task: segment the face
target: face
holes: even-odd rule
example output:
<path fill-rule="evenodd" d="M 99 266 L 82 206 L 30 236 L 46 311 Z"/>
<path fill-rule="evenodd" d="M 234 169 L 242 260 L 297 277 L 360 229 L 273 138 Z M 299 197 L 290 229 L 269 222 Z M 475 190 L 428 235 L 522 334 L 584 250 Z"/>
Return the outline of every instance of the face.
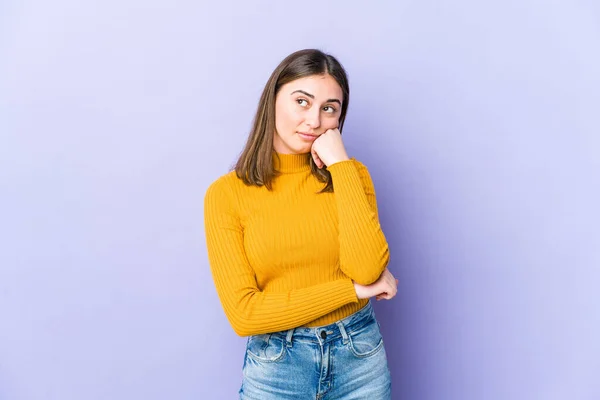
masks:
<path fill-rule="evenodd" d="M 329 129 L 333 129 L 338 127 L 341 110 L 341 105 L 344 99 L 342 89 L 331 75 L 314 75 L 297 79 L 282 86 L 277 94 L 275 104 L 275 120 L 276 130 L 274 138 L 274 148 L 276 152 L 283 154 L 301 154 L 310 152 L 312 144 L 318 137 Z"/>

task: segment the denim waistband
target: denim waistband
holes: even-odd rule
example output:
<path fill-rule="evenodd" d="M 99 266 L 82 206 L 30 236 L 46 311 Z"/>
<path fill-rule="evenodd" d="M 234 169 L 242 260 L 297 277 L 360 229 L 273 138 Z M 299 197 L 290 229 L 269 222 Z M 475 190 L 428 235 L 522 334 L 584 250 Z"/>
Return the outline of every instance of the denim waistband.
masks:
<path fill-rule="evenodd" d="M 290 345 L 293 340 L 308 341 L 322 344 L 342 338 L 344 342 L 348 340 L 348 334 L 361 328 L 371 322 L 375 322 L 375 317 L 373 307 L 369 301 L 362 309 L 340 320 L 328 325 L 315 327 L 301 327 L 295 328 L 285 331 L 277 332 L 276 334 L 283 336 Z"/>

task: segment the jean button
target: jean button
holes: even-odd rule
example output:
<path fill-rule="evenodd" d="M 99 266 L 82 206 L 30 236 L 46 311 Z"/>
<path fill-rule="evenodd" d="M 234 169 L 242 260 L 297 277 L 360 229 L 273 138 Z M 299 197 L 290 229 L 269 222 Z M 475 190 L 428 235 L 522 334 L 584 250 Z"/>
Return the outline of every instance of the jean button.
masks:
<path fill-rule="evenodd" d="M 321 331 L 321 334 L 320 335 L 322 339 L 326 339 L 327 335 L 328 334 L 324 331 Z"/>

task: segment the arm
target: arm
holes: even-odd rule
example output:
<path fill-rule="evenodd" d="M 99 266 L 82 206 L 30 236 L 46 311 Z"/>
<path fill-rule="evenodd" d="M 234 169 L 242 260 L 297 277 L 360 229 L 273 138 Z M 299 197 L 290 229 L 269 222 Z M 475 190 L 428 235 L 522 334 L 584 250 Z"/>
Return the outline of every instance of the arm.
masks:
<path fill-rule="evenodd" d="M 354 281 L 362 285 L 368 285 L 376 281 L 385 269 L 389 261 L 389 248 L 379 222 L 375 192 L 372 180 L 366 167 L 354 159 L 334 163 L 328 167 L 334 184 L 334 193 L 338 209 L 339 223 L 340 257 L 340 267 L 344 273 Z"/>
<path fill-rule="evenodd" d="M 257 286 L 254 270 L 248 261 L 245 253 L 243 228 L 240 223 L 232 190 L 227 181 L 219 180 L 209 187 L 205 197 L 205 230 L 209 262 L 216 289 L 226 315 L 235 332 L 241 336 L 280 331 L 300 326 L 329 313 L 346 304 L 358 301 L 356 292 L 351 279 L 342 279 L 304 288 L 274 293 L 261 291 Z"/>

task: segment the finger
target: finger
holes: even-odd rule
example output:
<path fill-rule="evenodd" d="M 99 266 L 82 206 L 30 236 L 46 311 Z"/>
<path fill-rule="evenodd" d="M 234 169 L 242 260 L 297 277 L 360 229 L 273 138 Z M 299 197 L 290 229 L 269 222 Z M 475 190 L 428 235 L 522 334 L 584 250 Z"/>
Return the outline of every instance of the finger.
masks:
<path fill-rule="evenodd" d="M 322 160 L 320 158 L 314 148 L 314 145 L 311 149 L 311 154 L 316 166 L 320 169 L 322 168 L 323 164 Z"/>
<path fill-rule="evenodd" d="M 392 282 L 393 282 L 395 278 L 392 273 L 388 270 L 386 269 L 385 271 L 386 275 L 391 283 Z"/>
<path fill-rule="evenodd" d="M 325 164 L 324 163 L 320 158 L 321 157 L 316 156 L 316 158 L 315 162 L 318 168 L 321 169 L 323 168 Z"/>
<path fill-rule="evenodd" d="M 319 169 L 324 168 L 325 164 L 320 157 L 319 152 L 319 150 L 317 150 L 317 145 L 318 147 L 320 142 L 320 137 L 314 141 L 312 146 L 311 147 L 311 153 L 314 161 L 316 165 Z"/>
<path fill-rule="evenodd" d="M 376 282 L 384 281 L 384 282 L 388 280 L 389 278 L 387 267 L 380 275 Z"/>
<path fill-rule="evenodd" d="M 393 287 L 394 286 L 396 286 L 395 282 L 395 278 L 390 274 L 391 275 L 385 278 L 387 278 L 386 281 L 387 284 Z"/>
<path fill-rule="evenodd" d="M 397 293 L 397 286 L 393 283 L 391 283 L 387 289 L 386 288 L 385 292 L 387 295 L 386 299 L 388 299 L 388 300 L 394 297 Z"/>
<path fill-rule="evenodd" d="M 385 293 L 380 294 L 381 298 L 387 300 L 391 300 L 389 299 L 394 298 L 392 297 L 394 296 L 389 293 L 385 292 Z"/>
<path fill-rule="evenodd" d="M 397 286 L 399 281 L 390 273 L 388 281 L 390 285 L 395 286 Z"/>

